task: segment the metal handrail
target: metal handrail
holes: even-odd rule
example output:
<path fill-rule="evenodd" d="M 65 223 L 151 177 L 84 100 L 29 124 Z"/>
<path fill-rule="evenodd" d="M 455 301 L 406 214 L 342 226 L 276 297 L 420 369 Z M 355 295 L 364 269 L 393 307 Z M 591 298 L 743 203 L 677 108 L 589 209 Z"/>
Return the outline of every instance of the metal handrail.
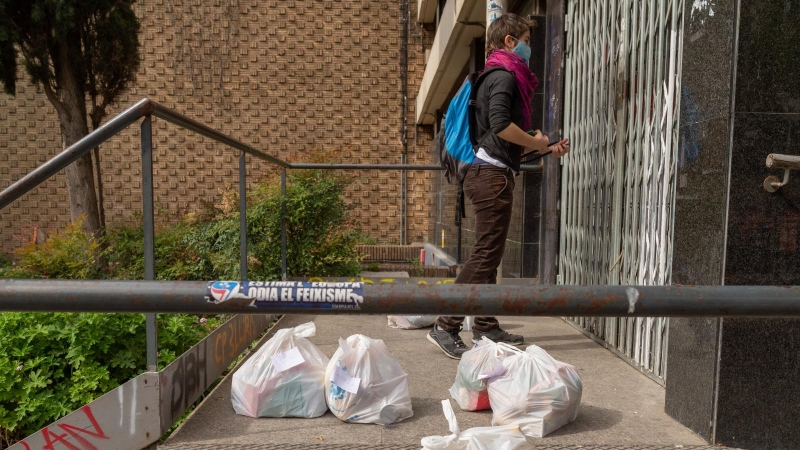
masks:
<path fill-rule="evenodd" d="M 69 147 L 32 171 L 19 180 L 0 192 L 0 209 L 4 208 L 26 193 L 135 122 L 144 117 L 152 115 L 248 154 L 286 169 L 321 169 L 325 170 L 348 169 L 373 170 L 443 170 L 439 165 L 391 164 L 330 164 L 308 163 L 290 163 L 269 155 L 259 150 L 145 97 Z M 520 171 L 537 173 L 542 171 L 542 165 L 522 165 Z"/>
<path fill-rule="evenodd" d="M 19 180 L 0 192 L 0 210 L 78 159 L 82 156 L 120 132 L 141 118 L 152 115 L 242 151 L 263 160 L 269 161 L 282 167 L 289 167 L 288 163 L 268 155 L 254 148 L 187 117 L 152 100 L 146 98 L 141 100 L 84 137 Z"/>

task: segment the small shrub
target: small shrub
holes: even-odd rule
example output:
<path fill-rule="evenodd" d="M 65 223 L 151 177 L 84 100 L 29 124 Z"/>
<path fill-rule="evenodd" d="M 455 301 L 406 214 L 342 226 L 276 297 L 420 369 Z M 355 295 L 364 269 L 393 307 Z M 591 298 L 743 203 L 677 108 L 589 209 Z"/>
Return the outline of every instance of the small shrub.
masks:
<path fill-rule="evenodd" d="M 287 250 L 287 273 L 291 276 L 355 276 L 359 275 L 362 256 L 355 248 L 364 237 L 348 214 L 350 209 L 344 201 L 343 191 L 350 181 L 345 177 L 319 170 L 292 172 L 287 188 L 286 209 Z M 280 279 L 281 255 L 281 196 L 277 187 L 268 187 L 256 193 L 256 201 L 248 211 L 248 237 L 252 236 L 252 249 L 250 253 L 255 259 L 254 274 L 258 274 L 258 279 Z"/>
<path fill-rule="evenodd" d="M 99 278 L 101 274 L 100 267 L 96 261 L 100 244 L 82 231 L 83 218 L 68 226 L 64 230 L 50 236 L 43 244 L 29 243 L 15 250 L 16 264 L 1 275 L 6 278 L 29 278 L 40 279 L 45 278 L 68 279 L 94 279 Z"/>
<path fill-rule="evenodd" d="M 366 234 L 362 234 L 358 239 L 357 245 L 378 245 L 378 243 L 377 239 L 373 237 Z"/>
<path fill-rule="evenodd" d="M 154 249 L 156 280 L 214 280 L 213 268 L 207 255 L 200 254 L 199 248 L 203 246 L 193 240 L 193 236 L 202 225 L 195 222 L 193 216 L 189 216 L 174 224 L 160 224 L 155 231 Z M 108 263 L 107 276 L 114 279 L 124 279 L 135 280 L 144 278 L 144 257 L 143 230 L 141 219 L 137 217 L 137 222 L 115 227 L 108 230 L 105 238 L 106 248 L 103 254 Z"/>
<path fill-rule="evenodd" d="M 11 259 L 6 256 L 7 255 L 0 254 L 0 278 L 3 278 L 7 276 L 5 274 L 13 268 L 13 265 Z"/>
<path fill-rule="evenodd" d="M 409 271 L 410 272 L 410 276 L 415 277 L 424 277 L 424 269 L 420 260 L 412 258 L 408 260 L 412 267 Z"/>
<path fill-rule="evenodd" d="M 358 276 L 362 257 L 355 247 L 366 239 L 351 219 L 343 194 L 349 180 L 323 171 L 296 171 L 289 176 L 286 201 L 287 259 L 287 275 L 292 276 Z M 175 225 L 163 224 L 156 231 L 155 244 L 156 278 L 163 280 L 187 280 L 240 279 L 240 243 L 239 216 L 234 193 L 224 192 L 219 207 L 203 216 L 205 221 L 188 215 Z M 255 280 L 279 280 L 281 276 L 281 232 L 282 198 L 277 180 L 255 187 L 248 200 L 247 225 L 248 253 L 248 278 Z M 111 278 L 141 279 L 144 273 L 143 260 L 142 231 L 140 223 L 109 230 L 107 234 L 107 249 L 104 254 L 109 264 Z"/>

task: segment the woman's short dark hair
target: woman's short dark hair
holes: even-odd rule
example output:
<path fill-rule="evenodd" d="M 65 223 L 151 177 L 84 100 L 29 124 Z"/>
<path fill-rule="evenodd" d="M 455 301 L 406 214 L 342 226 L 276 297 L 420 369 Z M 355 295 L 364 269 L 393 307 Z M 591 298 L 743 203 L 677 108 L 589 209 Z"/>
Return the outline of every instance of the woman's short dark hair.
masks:
<path fill-rule="evenodd" d="M 495 50 L 504 48 L 505 37 L 510 35 L 517 39 L 521 38 L 521 36 L 531 28 L 531 22 L 513 13 L 506 13 L 494 20 L 489 26 L 487 34 L 487 55 Z"/>

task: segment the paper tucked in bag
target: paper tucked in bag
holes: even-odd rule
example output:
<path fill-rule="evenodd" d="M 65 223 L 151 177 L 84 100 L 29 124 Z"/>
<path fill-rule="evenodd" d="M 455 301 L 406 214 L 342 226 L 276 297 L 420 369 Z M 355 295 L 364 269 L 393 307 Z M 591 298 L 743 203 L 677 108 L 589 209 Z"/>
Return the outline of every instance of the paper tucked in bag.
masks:
<path fill-rule="evenodd" d="M 353 394 L 357 394 L 360 385 L 361 379 L 359 378 L 350 377 L 345 371 L 339 370 L 334 370 L 331 377 L 330 381 L 334 384 L 340 387 L 346 391 Z"/>
<path fill-rule="evenodd" d="M 321 416 L 327 409 L 324 393 L 324 375 L 329 360 L 319 349 L 305 338 L 315 335 L 316 327 L 312 321 L 293 328 L 279 330 L 250 358 L 234 374 L 232 379 L 231 396 L 232 403 L 235 413 L 252 417 L 302 417 L 309 418 Z"/>
<path fill-rule="evenodd" d="M 442 406 L 451 432 L 451 436 L 431 436 L 421 439 L 422 450 L 511 450 L 532 449 L 532 445 L 527 442 L 518 425 L 511 425 L 473 428 L 460 432 L 455 414 L 448 400 L 442 400 Z"/>
<path fill-rule="evenodd" d="M 332 413 L 345 422 L 390 424 L 411 417 L 413 413 L 409 395 L 407 375 L 400 366 L 398 361 L 391 355 L 382 340 L 374 340 L 362 335 L 355 334 L 346 340 L 340 340 L 339 347 L 328 365 L 325 377 L 325 398 Z"/>
<path fill-rule="evenodd" d="M 490 409 L 490 404 L 487 386 L 487 379 L 499 375 L 503 372 L 503 360 L 508 356 L 522 351 L 507 344 L 493 342 L 485 337 L 477 342 L 474 348 L 464 353 L 459 363 L 454 384 L 449 391 L 451 396 L 457 403 L 462 410 L 476 411 Z"/>
<path fill-rule="evenodd" d="M 288 351 L 272 355 L 270 358 L 277 372 L 282 372 L 305 362 L 304 359 L 296 347 Z"/>
<path fill-rule="evenodd" d="M 525 436 L 540 438 L 573 421 L 577 416 L 582 394 L 582 382 L 574 366 L 556 360 L 540 347 L 532 345 L 523 352 L 510 356 L 503 361 L 504 373 L 497 377 L 489 379 L 488 386 L 489 398 L 493 412 L 492 425 L 517 424 Z"/>

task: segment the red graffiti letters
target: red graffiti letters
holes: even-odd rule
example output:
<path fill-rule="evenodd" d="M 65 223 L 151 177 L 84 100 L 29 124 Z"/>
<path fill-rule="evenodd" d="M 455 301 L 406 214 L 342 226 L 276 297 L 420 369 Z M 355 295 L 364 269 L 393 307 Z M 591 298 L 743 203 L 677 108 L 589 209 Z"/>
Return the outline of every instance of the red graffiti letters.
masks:
<path fill-rule="evenodd" d="M 95 418 L 89 406 L 85 406 L 78 411 L 82 411 L 91 424 L 91 428 L 86 428 L 66 423 L 61 423 L 54 426 L 46 427 L 41 430 L 41 434 L 45 444 L 41 450 L 56 450 L 56 444 L 61 444 L 66 448 L 70 450 L 97 450 L 97 447 L 89 441 L 88 437 L 99 439 L 109 439 Z M 24 441 L 20 442 L 27 450 L 31 450 L 29 445 Z M 59 433 L 50 429 L 57 427 L 66 433 Z"/>

